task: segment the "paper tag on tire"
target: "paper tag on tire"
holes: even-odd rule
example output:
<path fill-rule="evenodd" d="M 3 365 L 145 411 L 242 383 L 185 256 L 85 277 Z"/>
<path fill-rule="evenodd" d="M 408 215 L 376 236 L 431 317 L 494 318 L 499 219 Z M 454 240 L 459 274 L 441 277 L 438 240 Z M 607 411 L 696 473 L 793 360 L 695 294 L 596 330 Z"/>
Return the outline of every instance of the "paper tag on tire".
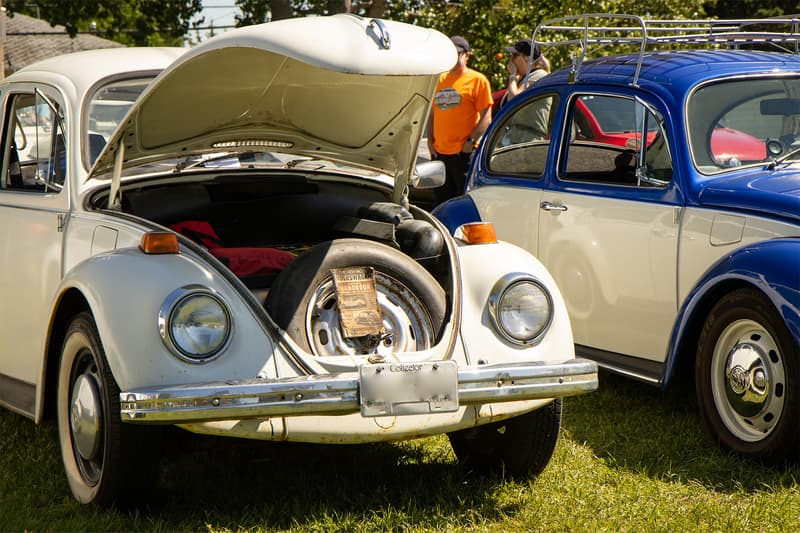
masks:
<path fill-rule="evenodd" d="M 368 335 L 381 335 L 383 331 L 382 316 L 378 305 L 374 269 L 370 267 L 350 267 L 331 270 L 337 296 L 337 303 L 344 335 L 347 338 L 362 337 Z"/>

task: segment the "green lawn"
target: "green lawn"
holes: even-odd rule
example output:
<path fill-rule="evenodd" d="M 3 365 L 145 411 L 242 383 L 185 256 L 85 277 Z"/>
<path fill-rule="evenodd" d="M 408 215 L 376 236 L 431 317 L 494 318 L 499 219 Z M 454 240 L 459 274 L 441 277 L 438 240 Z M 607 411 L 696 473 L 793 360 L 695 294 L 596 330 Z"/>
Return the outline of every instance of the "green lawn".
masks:
<path fill-rule="evenodd" d="M 37 428 L 25 418 L 3 411 L 0 415 L 0 531 L 198 530 L 203 531 L 462 531 L 711 531 L 762 532 L 800 531 L 800 465 L 769 468 L 722 453 L 710 442 L 703 431 L 691 389 L 676 389 L 665 392 L 602 372 L 599 392 L 566 400 L 562 435 L 552 462 L 538 479 L 527 482 L 473 478 L 460 471 L 444 436 L 395 445 L 319 446 L 223 440 L 191 436 L 180 431 L 169 439 L 159 486 L 154 488 L 151 507 L 132 512 L 105 511 L 81 506 L 71 499 L 61 466 L 53 423 Z"/>

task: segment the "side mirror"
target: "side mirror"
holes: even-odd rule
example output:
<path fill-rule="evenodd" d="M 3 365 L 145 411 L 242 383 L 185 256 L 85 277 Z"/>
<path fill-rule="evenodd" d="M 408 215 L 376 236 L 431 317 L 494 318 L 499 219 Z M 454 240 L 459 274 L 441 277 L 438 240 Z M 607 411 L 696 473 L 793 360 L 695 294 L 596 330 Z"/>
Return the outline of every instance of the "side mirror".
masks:
<path fill-rule="evenodd" d="M 428 161 L 420 163 L 415 167 L 414 173 L 410 181 L 410 185 L 416 189 L 423 190 L 441 187 L 445 183 L 446 179 L 445 164 L 441 161 Z"/>

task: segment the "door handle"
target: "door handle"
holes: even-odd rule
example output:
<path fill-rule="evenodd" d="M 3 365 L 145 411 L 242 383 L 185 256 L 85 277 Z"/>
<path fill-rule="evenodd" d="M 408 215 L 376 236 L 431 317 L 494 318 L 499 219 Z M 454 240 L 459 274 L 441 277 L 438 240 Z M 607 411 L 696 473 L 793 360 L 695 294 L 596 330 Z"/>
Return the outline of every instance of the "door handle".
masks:
<path fill-rule="evenodd" d="M 547 201 L 540 202 L 540 208 L 546 211 L 559 211 L 564 212 L 568 210 L 567 206 L 555 204 Z"/>

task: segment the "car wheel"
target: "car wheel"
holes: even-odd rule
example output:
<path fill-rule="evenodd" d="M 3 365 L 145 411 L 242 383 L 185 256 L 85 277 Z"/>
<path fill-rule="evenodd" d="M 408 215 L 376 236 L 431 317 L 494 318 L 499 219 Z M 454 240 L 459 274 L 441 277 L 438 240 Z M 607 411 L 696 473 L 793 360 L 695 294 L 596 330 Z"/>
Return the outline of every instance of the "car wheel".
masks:
<path fill-rule="evenodd" d="M 780 317 L 766 297 L 755 289 L 745 288 L 726 294 L 712 309 L 706 320 L 699 340 L 696 362 L 696 391 L 701 412 L 711 433 L 722 446 L 734 452 L 778 463 L 798 453 L 798 409 L 800 402 L 798 395 L 798 348 Z"/>
<path fill-rule="evenodd" d="M 137 502 L 146 494 L 151 492 L 158 466 L 155 451 L 157 428 L 138 428 L 121 424 L 119 403 L 119 389 L 109 369 L 94 321 L 89 313 L 81 313 L 74 318 L 67 330 L 62 349 L 58 379 L 57 404 L 58 431 L 63 463 L 71 491 L 78 501 L 106 506 L 113 504 L 121 506 Z"/>
<path fill-rule="evenodd" d="M 545 406 L 525 414 L 495 423 L 457 431 L 448 435 L 453 450 L 460 463 L 466 470 L 479 474 L 503 474 L 513 477 L 526 477 L 538 475 L 547 465 L 554 452 L 561 423 L 562 399 L 558 398 Z"/>
<path fill-rule="evenodd" d="M 301 255 L 282 272 L 271 286 L 265 304 L 268 311 L 277 325 L 286 330 L 290 337 L 307 351 L 319 356 L 382 354 L 425 350 L 435 344 L 443 322 L 446 308 L 444 291 L 434 278 L 419 264 L 404 254 L 386 245 L 361 239 L 340 239 L 316 245 Z M 366 266 L 374 268 L 378 305 L 382 320 L 384 334 L 347 338 L 344 333 L 331 269 Z"/>

